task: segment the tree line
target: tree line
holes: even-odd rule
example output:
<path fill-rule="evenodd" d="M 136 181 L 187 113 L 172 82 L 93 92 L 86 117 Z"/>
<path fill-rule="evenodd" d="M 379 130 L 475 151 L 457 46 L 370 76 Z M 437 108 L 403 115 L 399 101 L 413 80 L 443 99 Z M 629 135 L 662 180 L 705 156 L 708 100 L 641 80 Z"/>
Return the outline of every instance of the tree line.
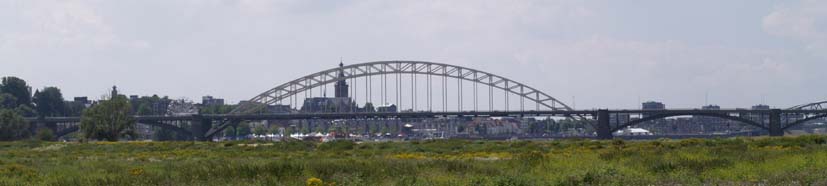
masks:
<path fill-rule="evenodd" d="M 36 116 L 43 117 L 54 116 L 62 114 L 66 109 L 59 89 L 55 87 L 45 87 L 41 90 L 36 90 L 32 96 L 32 90 L 25 80 L 15 77 L 3 77 L 0 83 L 0 140 L 6 141 L 13 140 L 24 139 L 32 136 L 31 131 L 32 127 L 29 123 L 25 121 L 24 117 L 32 117 Z M 39 131 L 38 137 L 46 138 L 50 138 L 49 131 Z"/>
<path fill-rule="evenodd" d="M 166 97 L 160 97 L 156 95 L 149 97 L 142 97 L 131 100 L 123 95 L 118 95 L 115 91 L 106 99 L 88 103 L 65 100 L 59 88 L 50 86 L 32 90 L 25 80 L 17 77 L 3 77 L 0 86 L 0 141 L 5 141 L 29 139 L 48 140 L 55 140 L 54 131 L 46 127 L 41 127 L 35 131 L 36 126 L 28 122 L 25 118 L 36 118 L 70 116 L 81 116 L 80 131 L 80 137 L 91 140 L 100 140 L 115 141 L 119 139 L 135 137 L 135 122 L 131 116 L 136 114 L 147 115 L 161 115 L 166 114 L 166 109 L 171 100 Z M 170 133 L 167 131 L 156 131 L 156 133 Z"/>

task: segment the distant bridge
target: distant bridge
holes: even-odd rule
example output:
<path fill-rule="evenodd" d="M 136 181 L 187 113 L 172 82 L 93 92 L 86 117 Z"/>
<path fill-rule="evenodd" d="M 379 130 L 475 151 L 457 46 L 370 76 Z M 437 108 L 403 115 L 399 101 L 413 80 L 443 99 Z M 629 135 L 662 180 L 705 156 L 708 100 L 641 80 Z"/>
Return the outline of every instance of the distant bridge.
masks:
<path fill-rule="evenodd" d="M 171 129 L 177 132 L 192 135 L 197 139 L 201 139 L 197 135 L 206 135 L 206 128 L 197 128 L 201 126 L 207 126 L 215 124 L 220 121 L 230 121 L 234 122 L 247 121 L 276 120 L 344 119 L 352 119 L 356 120 L 365 119 L 392 118 L 427 118 L 450 117 L 572 117 L 577 116 L 587 118 L 598 133 L 594 137 L 600 139 L 611 139 L 613 132 L 632 126 L 654 120 L 678 116 L 702 116 L 719 118 L 743 123 L 769 132 L 769 136 L 783 136 L 785 130 L 812 120 L 827 117 L 827 110 L 782 110 L 778 109 L 766 110 L 744 110 L 740 109 L 706 110 L 685 109 L 681 110 L 597 110 L 545 111 L 487 111 L 477 112 L 473 111 L 457 112 L 373 112 L 351 113 L 295 113 L 273 114 L 216 114 L 181 116 L 135 116 L 136 122 Z M 41 119 L 29 118 L 30 122 L 45 123 L 75 123 L 80 122 L 80 117 L 51 117 Z M 647 115 L 644 117 L 623 123 L 610 124 L 612 114 L 624 114 Z M 186 129 L 162 123 L 166 121 L 183 121 L 190 122 L 192 128 Z M 77 126 L 58 131 L 58 135 L 67 134 L 78 130 Z M 751 116 L 758 118 L 768 118 L 768 122 L 758 121 L 748 118 Z M 782 118 L 796 118 L 793 120 L 782 121 Z"/>
<path fill-rule="evenodd" d="M 209 140 L 228 127 L 237 125 L 240 121 L 273 120 L 407 118 L 457 117 L 476 116 L 550 116 L 569 117 L 581 120 L 588 120 L 597 132 L 596 137 L 602 139 L 612 138 L 612 132 L 631 126 L 662 118 L 681 116 L 704 116 L 736 121 L 768 131 L 773 136 L 783 135 L 783 131 L 805 122 L 825 117 L 826 112 L 820 108 L 827 102 L 806 104 L 785 110 L 741 110 L 737 109 L 719 110 L 575 110 L 559 100 L 544 92 L 522 83 L 491 73 L 470 68 L 438 63 L 418 61 L 378 61 L 337 67 L 314 73 L 286 82 L 257 95 L 241 104 L 228 114 L 218 115 L 158 116 L 135 116 L 138 123 L 172 130 L 197 140 Z M 28 118 L 32 122 L 37 122 L 54 130 L 60 136 L 79 130 L 76 124 L 80 119 L 76 117 Z M 305 105 L 302 100 L 310 98 L 328 99 L 328 94 L 336 96 L 330 101 L 339 105 L 335 112 L 321 113 L 300 111 L 315 105 Z M 393 102 L 397 112 L 370 112 L 357 110 L 359 104 Z M 622 123 L 609 121 L 610 116 L 620 114 L 640 114 L 640 119 Z M 267 108 L 273 106 L 288 106 L 291 113 L 268 114 Z M 769 121 L 758 121 L 745 116 L 765 116 Z M 187 126 L 167 124 L 170 122 L 187 122 Z M 63 128 L 56 128 L 55 123 L 70 124 Z M 332 89 L 327 88 L 329 84 L 334 84 Z"/>

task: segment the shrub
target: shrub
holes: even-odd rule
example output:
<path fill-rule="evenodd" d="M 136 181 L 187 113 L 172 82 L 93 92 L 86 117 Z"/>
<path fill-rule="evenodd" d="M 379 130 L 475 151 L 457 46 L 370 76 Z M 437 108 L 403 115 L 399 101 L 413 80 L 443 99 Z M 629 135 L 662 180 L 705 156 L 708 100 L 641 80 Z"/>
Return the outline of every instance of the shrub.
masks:
<path fill-rule="evenodd" d="M 347 140 L 337 140 L 333 141 L 322 143 L 317 147 L 318 150 L 327 151 L 333 151 L 350 150 L 354 149 L 355 143 L 355 142 Z"/>
<path fill-rule="evenodd" d="M 85 110 L 82 115 L 80 125 L 81 131 L 85 137 L 93 139 L 111 141 L 116 141 L 121 137 L 134 135 L 134 126 L 136 122 L 130 115 L 132 112 L 130 102 L 125 96 L 119 95 L 112 95 L 113 97 L 109 100 L 102 101 L 99 103 Z"/>
<path fill-rule="evenodd" d="M 194 142 L 139 142 L 51 143 L 35 140 L 12 142 L 0 142 L 0 185 L 326 185 L 558 185 L 825 185 L 824 175 L 827 171 L 827 145 L 819 145 L 824 136 L 803 136 L 782 138 L 708 139 L 694 140 L 625 141 L 622 148 L 616 148 L 618 141 L 559 141 L 509 142 L 493 141 L 483 142 L 458 140 L 424 141 L 417 145 L 408 142 L 364 143 L 358 144 L 346 141 L 323 143 L 292 141 L 273 143 L 258 143 L 256 147 L 247 146 L 248 141 L 235 145 Z"/>
<path fill-rule="evenodd" d="M 324 186 L 324 182 L 320 179 L 319 178 L 312 177 L 308 179 L 307 178 L 306 185 L 309 186 Z"/>
<path fill-rule="evenodd" d="M 35 137 L 35 139 L 45 141 L 51 141 L 55 140 L 55 137 L 51 129 L 45 128 L 41 128 L 37 130 Z"/>
<path fill-rule="evenodd" d="M 29 130 L 29 123 L 25 121 L 23 117 L 15 111 L 6 109 L 0 109 L 0 141 L 7 141 L 16 140 L 28 137 L 30 133 Z"/>

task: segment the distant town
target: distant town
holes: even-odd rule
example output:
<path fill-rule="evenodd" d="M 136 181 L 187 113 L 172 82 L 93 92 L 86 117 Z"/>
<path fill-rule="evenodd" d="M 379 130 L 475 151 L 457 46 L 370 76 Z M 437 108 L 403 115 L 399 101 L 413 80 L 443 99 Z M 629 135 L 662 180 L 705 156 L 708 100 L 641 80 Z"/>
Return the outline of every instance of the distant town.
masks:
<path fill-rule="evenodd" d="M 326 141 L 340 139 L 374 141 L 391 140 L 438 139 L 460 138 L 465 139 L 532 139 L 588 137 L 596 134 L 593 126 L 588 122 L 567 117 L 548 117 L 450 117 L 428 118 L 389 118 L 362 120 L 331 119 L 277 120 L 265 120 L 241 122 L 226 129 L 214 139 L 219 141 L 249 139 L 272 140 L 276 141 L 287 139 L 314 140 Z M 735 135 L 763 135 L 756 127 L 734 121 L 720 118 L 704 116 L 689 116 L 663 118 L 624 128 L 614 132 L 614 136 L 631 138 L 728 136 Z M 155 95 L 150 96 L 128 95 L 128 100 L 134 115 L 151 115 L 180 116 L 202 114 L 227 114 L 240 105 L 251 104 L 243 101 L 236 105 L 226 104 L 224 99 L 208 95 L 201 98 L 200 102 L 178 99 Z M 301 108 L 293 108 L 289 105 L 274 104 L 262 109 L 258 114 L 314 113 L 355 113 L 378 112 L 387 113 L 416 112 L 412 110 L 401 110 L 394 104 L 374 105 L 370 103 L 359 105 L 349 96 L 348 83 L 344 80 L 340 80 L 335 83 L 334 97 L 316 97 L 304 98 Z M 47 113 L 25 112 L 26 117 L 35 117 L 40 115 L 68 117 L 79 117 L 85 109 L 97 104 L 100 100 L 92 100 L 87 97 L 76 97 L 62 103 L 63 107 L 51 111 L 47 109 L 36 109 Z M 186 136 L 162 127 L 143 125 L 139 123 L 131 140 L 152 140 L 156 141 L 179 140 L 190 140 L 191 136 Z M 823 118 L 797 127 L 789 132 L 799 134 L 826 134 Z M 646 114 L 611 114 L 610 122 L 614 125 L 648 117 Z M 668 108 L 665 103 L 655 101 L 641 102 L 641 110 L 664 110 Z M 765 115 L 744 115 L 748 120 L 766 122 L 770 119 Z M 769 105 L 759 104 L 745 110 L 771 110 Z M 697 109 L 704 110 L 718 110 L 722 108 L 717 105 L 707 105 Z M 73 135 L 59 136 L 60 140 L 79 140 L 78 135 Z M 167 124 L 186 128 L 190 123 L 178 121 Z M 123 96 L 114 85 L 109 96 Z M 34 103 L 40 95 L 40 90 L 36 90 Z M 55 127 L 66 128 L 71 124 L 66 123 Z M 56 91 L 53 86 L 43 91 Z"/>
<path fill-rule="evenodd" d="M 31 124 L 8 139 L 46 133 L 44 139 L 79 140 L 94 135 L 111 140 L 119 139 L 164 141 L 171 140 L 231 140 L 248 139 L 276 140 L 293 139 L 326 141 L 340 139 L 372 141 L 463 138 L 461 139 L 489 139 L 614 138 L 661 138 L 744 136 L 798 134 L 827 134 L 823 126 L 826 122 L 821 106 L 823 102 L 790 108 L 784 113 L 778 108 L 760 104 L 751 107 L 723 110 L 719 105 L 707 105 L 687 111 L 672 113 L 665 103 L 654 101 L 642 102 L 638 112 L 615 111 L 602 115 L 588 110 L 580 111 L 574 110 L 549 95 L 523 84 L 492 74 L 462 67 L 436 63 L 412 61 L 389 61 L 365 63 L 346 66 L 341 63 L 337 67 L 289 82 L 261 94 L 255 98 L 235 104 L 227 104 L 224 99 L 210 95 L 203 96 L 199 102 L 156 95 L 142 96 L 119 92 L 118 87 L 113 86 L 109 95 L 100 100 L 78 97 L 65 101 L 58 87 L 44 87 L 31 93 L 31 89 L 22 78 L 4 77 L 0 99 L 4 109 L 25 117 Z M 356 100 L 357 90 L 362 89 L 365 98 L 372 98 L 374 77 L 378 80 L 381 104 L 374 104 L 371 99 Z M 434 88 L 440 84 L 441 114 L 431 112 L 434 106 Z M 426 99 L 427 108 L 417 107 L 417 90 L 425 88 L 419 99 Z M 324 117 L 311 114 L 368 113 L 368 115 L 343 115 L 336 117 Z M 448 112 L 447 107 L 452 100 L 450 95 L 455 95 L 457 113 Z M 135 120 L 127 118 L 111 121 L 107 118 L 152 116 L 156 119 Z M 97 131 L 84 131 L 87 137 L 80 137 L 84 121 Z M 478 84 L 488 88 L 487 97 L 479 96 Z M 495 98 L 505 102 L 504 108 L 493 109 Z M 496 111 L 509 111 L 509 103 L 520 106 L 516 111 L 505 114 Z M 489 108 L 479 108 L 480 97 L 487 98 Z M 93 112 L 86 112 L 100 103 L 111 103 Z M 410 86 L 411 94 L 402 94 L 399 89 L 404 86 Z M 473 89 L 464 91 L 463 81 L 470 81 Z M 473 98 L 473 103 L 463 103 L 463 94 Z M 328 96 L 327 84 L 333 84 L 333 96 Z M 433 113 L 408 117 L 403 117 L 405 113 Z M 402 110 L 400 98 L 411 100 Z M 504 97 L 495 96 L 494 89 L 502 89 Z M 456 94 L 448 93 L 448 86 L 455 86 Z M 98 126 L 114 127 L 118 130 L 106 131 Z M 227 115 L 247 115 L 243 118 L 221 117 Z M 263 118 L 257 116 L 274 114 L 284 116 Z M 209 119 L 200 118 L 201 115 L 220 115 Z M 449 84 L 448 77 L 458 80 L 456 84 Z M 354 85 L 364 79 L 362 88 Z M 388 87 L 388 80 L 394 80 L 392 88 Z M 543 115 L 531 111 L 547 111 Z M 395 88 L 395 95 L 386 92 Z M 462 106 L 471 104 L 468 109 Z"/>

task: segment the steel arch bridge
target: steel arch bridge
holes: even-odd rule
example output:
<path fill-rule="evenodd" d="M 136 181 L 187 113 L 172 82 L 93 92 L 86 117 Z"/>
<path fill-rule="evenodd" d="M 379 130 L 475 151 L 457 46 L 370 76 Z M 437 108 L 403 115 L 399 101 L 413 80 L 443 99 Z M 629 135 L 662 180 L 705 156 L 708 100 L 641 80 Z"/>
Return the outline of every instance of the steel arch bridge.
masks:
<path fill-rule="evenodd" d="M 827 101 L 820 101 L 822 102 L 817 102 L 799 105 L 789 108 L 787 109 L 790 110 L 821 110 L 825 108 L 827 108 Z"/>
<path fill-rule="evenodd" d="M 432 62 L 416 61 L 379 61 L 342 66 L 311 74 L 288 82 L 266 91 L 250 99 L 248 103 L 259 103 L 258 105 L 254 104 L 240 105 L 241 106 L 232 113 L 246 113 L 257 108 L 262 105 L 273 105 L 298 94 L 316 88 L 342 80 L 347 80 L 371 76 L 409 74 L 436 76 L 473 82 L 509 92 L 536 103 L 542 106 L 541 108 L 552 110 L 571 110 L 571 108 L 557 99 L 543 92 L 519 82 L 500 76 L 490 73 L 470 68 Z M 344 73 L 344 76 L 339 76 L 340 71 Z"/>
<path fill-rule="evenodd" d="M 827 114 L 787 114 L 784 118 L 794 118 L 795 121 L 791 122 L 783 127 L 784 130 L 805 124 L 806 123 L 820 119 L 827 118 Z M 810 111 L 817 110 L 824 110 L 824 108 L 827 108 L 827 101 L 819 101 L 821 102 L 816 102 L 805 104 L 803 104 L 788 108 L 787 110 L 806 110 Z"/>
<path fill-rule="evenodd" d="M 166 123 L 159 121 L 142 121 L 140 122 L 136 122 L 136 124 L 146 125 L 148 126 L 157 127 L 165 129 L 170 130 L 180 135 L 190 138 L 192 137 L 192 133 L 188 129 L 178 126 L 171 124 Z M 71 133 L 78 132 L 80 129 L 79 124 L 71 126 L 59 130 L 55 130 L 54 135 L 59 138 L 67 135 Z"/>
<path fill-rule="evenodd" d="M 425 88 L 428 92 L 428 110 L 433 109 L 433 85 L 438 84 L 442 85 L 442 110 L 447 111 L 447 99 L 448 79 L 457 80 L 457 101 L 457 109 L 463 111 L 463 87 L 462 82 L 471 82 L 474 86 L 473 95 L 475 103 L 473 111 L 477 111 L 476 102 L 478 98 L 476 85 L 483 85 L 488 87 L 489 111 L 494 111 L 493 105 L 494 99 L 493 94 L 495 89 L 504 91 L 505 110 L 509 110 L 509 95 L 516 95 L 520 100 L 520 110 L 525 110 L 525 100 L 535 103 L 535 110 L 568 111 L 573 109 L 550 95 L 528 85 L 491 73 L 470 68 L 446 64 L 421 61 L 378 61 L 342 66 L 310 74 L 277 86 L 256 96 L 232 110 L 230 114 L 247 114 L 259 112 L 266 106 L 280 104 L 286 101 L 291 102 L 293 106 L 298 105 L 297 96 L 308 91 L 312 94 L 313 89 L 341 81 L 351 80 L 355 82 L 357 78 L 365 78 L 368 82 L 367 77 L 380 76 L 380 91 L 384 92 L 382 100 L 386 100 L 389 79 L 395 79 L 394 86 L 400 86 L 402 75 L 411 75 L 412 91 L 416 90 L 417 84 L 416 74 L 426 76 Z M 207 136 L 211 137 L 225 128 L 233 122 L 226 121 L 208 131 Z M 433 77 L 441 77 L 441 83 L 433 83 Z M 400 87 L 392 87 L 397 89 L 397 104 L 401 104 L 398 97 Z M 415 100 L 416 93 L 411 93 Z M 396 75 L 388 79 L 388 75 Z M 417 101 L 410 101 L 415 105 Z"/>

